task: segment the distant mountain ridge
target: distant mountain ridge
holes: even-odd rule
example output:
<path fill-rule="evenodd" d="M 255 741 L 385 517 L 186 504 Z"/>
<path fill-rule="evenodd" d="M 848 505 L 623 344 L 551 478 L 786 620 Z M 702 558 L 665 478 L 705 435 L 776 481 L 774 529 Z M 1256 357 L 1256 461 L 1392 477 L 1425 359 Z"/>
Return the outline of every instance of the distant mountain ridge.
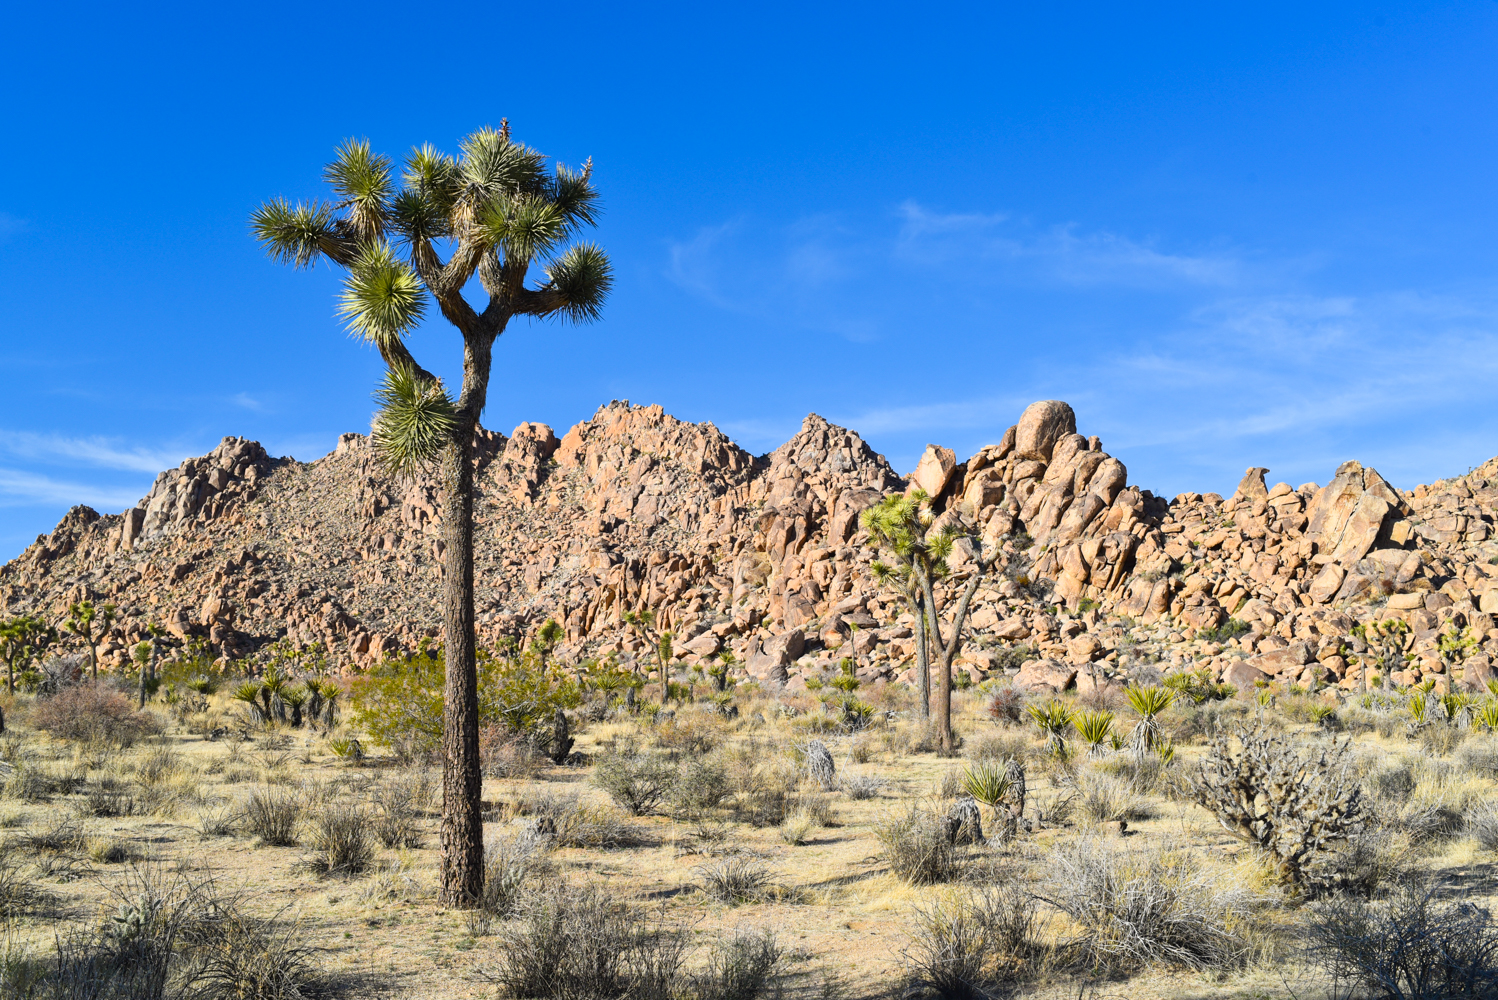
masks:
<path fill-rule="evenodd" d="M 1077 430 L 1072 407 L 1056 400 L 1032 404 L 998 441 L 959 463 L 950 450 L 931 445 L 909 477 L 900 476 L 855 433 L 810 414 L 795 437 L 765 456 L 750 456 L 713 425 L 682 422 L 655 407 L 614 401 L 558 438 L 545 424 L 523 423 L 509 435 L 480 430 L 477 442 L 477 602 L 481 642 L 528 635 L 548 617 L 565 625 L 564 658 L 637 650 L 641 642 L 619 623 L 623 611 L 653 608 L 689 663 L 731 647 L 756 678 L 793 685 L 855 649 L 866 680 L 910 679 L 914 619 L 873 582 L 857 515 L 884 495 L 918 485 L 934 497 L 938 516 L 964 523 L 983 544 L 1008 546 L 1010 569 L 979 589 L 964 666 L 975 677 L 1004 668 L 1024 686 L 1100 685 L 1158 658 L 1163 666 L 1207 664 L 1216 674 L 1357 683 L 1360 669 L 1343 645 L 1358 622 L 1395 613 L 1410 620 L 1416 634 L 1397 678 L 1470 682 L 1498 651 L 1489 613 L 1498 609 L 1498 544 L 1492 539 L 1498 459 L 1460 478 L 1404 494 L 1355 462 L 1343 464 L 1325 488 L 1268 487 L 1264 469 L 1250 469 L 1232 498 L 1186 493 L 1169 502 L 1128 484 L 1126 466 Z M 338 666 L 356 669 L 439 634 L 440 516 L 434 482 L 396 483 L 383 474 L 365 437 L 347 433 L 330 454 L 309 463 L 273 458 L 256 442 L 235 438 L 162 474 L 136 508 L 108 516 L 80 506 L 0 572 L 2 610 L 61 620 L 72 600 L 112 601 L 121 614 L 103 649 L 103 662 L 118 666 L 153 621 L 180 638 L 201 637 L 226 657 L 252 657 L 270 642 L 321 643 Z M 1454 625 L 1480 637 L 1462 665 L 1441 661 L 1433 635 Z M 1249 629 L 1229 642 L 1194 638 L 1232 614 Z M 960 576 L 972 555 L 962 542 L 951 561 Z M 1007 652 L 1027 647 L 1023 670 Z"/>

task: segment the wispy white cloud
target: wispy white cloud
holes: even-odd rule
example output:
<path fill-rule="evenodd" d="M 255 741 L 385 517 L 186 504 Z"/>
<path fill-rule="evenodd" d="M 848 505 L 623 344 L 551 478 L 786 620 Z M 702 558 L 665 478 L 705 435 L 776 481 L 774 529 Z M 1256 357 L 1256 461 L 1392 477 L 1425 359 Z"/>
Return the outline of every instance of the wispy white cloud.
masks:
<path fill-rule="evenodd" d="M 258 412 L 264 409 L 263 403 L 246 392 L 241 392 L 231 397 L 231 401 L 236 405 L 249 410 Z"/>
<path fill-rule="evenodd" d="M 100 486 L 93 483 L 64 481 L 40 474 L 0 467 L 0 506 L 67 505 L 85 504 L 107 513 L 128 509 L 138 501 L 141 495 L 140 491 Z"/>
<path fill-rule="evenodd" d="M 1224 251 L 1189 253 L 1163 250 L 1151 243 L 1108 231 L 1087 231 L 1072 223 L 1053 225 L 1036 232 L 1003 214 L 937 213 L 909 200 L 900 207 L 901 226 L 893 250 L 900 259 L 927 265 L 980 264 L 990 267 L 996 262 L 1022 267 L 1027 277 L 1040 276 L 1067 284 L 1158 287 L 1164 285 L 1232 287 L 1246 278 L 1247 267 L 1238 256 Z"/>
<path fill-rule="evenodd" d="M 177 465 L 189 454 L 182 450 L 123 445 L 118 439 L 102 437 L 71 437 L 62 435 L 0 430 L 0 450 L 17 457 L 60 464 L 79 464 L 103 468 L 154 473 Z"/>

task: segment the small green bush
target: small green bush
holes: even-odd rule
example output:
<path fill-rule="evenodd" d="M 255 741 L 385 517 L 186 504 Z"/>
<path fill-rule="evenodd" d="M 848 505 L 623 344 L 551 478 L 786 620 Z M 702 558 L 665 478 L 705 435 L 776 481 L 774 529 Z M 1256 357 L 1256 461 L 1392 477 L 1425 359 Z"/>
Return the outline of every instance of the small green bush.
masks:
<path fill-rule="evenodd" d="M 391 748 L 406 759 L 425 759 L 440 752 L 443 727 L 444 660 L 441 650 L 429 649 L 405 657 L 389 659 L 353 684 L 352 697 L 356 722 L 377 743 Z M 528 652 L 508 657 L 481 650 L 478 660 L 479 725 L 498 725 L 515 736 L 533 737 L 536 743 L 549 739 L 549 728 L 558 709 L 573 708 L 582 700 L 577 683 L 555 665 L 544 665 L 538 653 Z"/>
<path fill-rule="evenodd" d="M 640 748 L 631 741 L 623 741 L 612 750 L 599 757 L 593 776 L 594 783 L 610 795 L 618 805 L 634 815 L 644 815 L 654 810 L 677 784 L 680 770 L 668 754 L 658 750 Z"/>

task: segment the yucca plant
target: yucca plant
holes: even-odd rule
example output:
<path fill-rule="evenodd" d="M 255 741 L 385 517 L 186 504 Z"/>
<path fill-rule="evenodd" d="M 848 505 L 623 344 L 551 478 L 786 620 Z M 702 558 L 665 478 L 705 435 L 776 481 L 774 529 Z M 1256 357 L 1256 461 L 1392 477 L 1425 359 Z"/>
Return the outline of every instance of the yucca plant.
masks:
<path fill-rule="evenodd" d="M 1063 755 L 1066 749 L 1064 737 L 1066 731 L 1073 723 L 1073 711 L 1059 701 L 1054 699 L 1043 705 L 1031 704 L 1026 706 L 1026 710 L 1042 733 L 1046 736 L 1049 748 L 1054 754 Z"/>
<path fill-rule="evenodd" d="M 263 713 L 258 700 L 261 688 L 260 683 L 253 681 L 245 681 L 237 686 L 230 694 L 233 699 L 246 703 L 251 709 L 257 719 L 263 722 L 268 720 L 268 716 Z"/>
<path fill-rule="evenodd" d="M 1001 830 L 1007 825 L 1001 816 L 1000 808 L 1016 791 L 1015 763 L 1011 758 L 998 761 L 984 761 L 975 763 L 965 768 L 961 779 L 963 789 L 977 801 L 990 807 Z"/>
<path fill-rule="evenodd" d="M 1111 737 L 1115 718 L 1114 713 L 1104 710 L 1084 710 L 1076 714 L 1073 722 L 1078 734 L 1087 745 L 1090 753 L 1095 756 L 1103 753 L 1103 745 Z"/>
<path fill-rule="evenodd" d="M 1452 692 L 1440 697 L 1439 702 L 1446 720 L 1451 724 L 1465 727 L 1470 725 L 1472 715 L 1471 706 L 1475 700 L 1473 696 L 1464 692 Z"/>
<path fill-rule="evenodd" d="M 1411 717 L 1416 724 L 1423 724 L 1430 718 L 1430 700 L 1423 691 L 1419 691 L 1409 696 L 1408 707 Z"/>
<path fill-rule="evenodd" d="M 329 679 L 321 682 L 319 689 L 322 697 L 323 709 L 323 719 L 326 726 L 331 727 L 336 723 L 336 715 L 337 701 L 343 689 L 334 681 Z"/>
<path fill-rule="evenodd" d="M 1475 713 L 1475 721 L 1491 732 L 1498 729 L 1498 701 L 1491 697 L 1484 701 Z"/>
<path fill-rule="evenodd" d="M 1130 705 L 1141 718 L 1131 738 L 1136 749 L 1141 751 L 1153 749 L 1160 736 L 1157 716 L 1169 708 L 1174 703 L 1174 694 L 1169 690 L 1158 686 L 1142 687 L 1131 685 L 1126 691 L 1126 697 Z"/>
<path fill-rule="evenodd" d="M 303 708 L 309 700 L 309 690 L 304 684 L 285 688 L 280 693 L 280 700 L 291 710 L 291 717 L 290 722 L 293 727 L 301 727 L 303 719 Z"/>
<path fill-rule="evenodd" d="M 483 897 L 483 842 L 478 725 L 473 533 L 475 433 L 487 400 L 495 342 L 516 316 L 526 320 L 553 318 L 579 323 L 597 320 L 614 281 L 611 264 L 599 246 L 576 239 L 600 217 L 599 197 L 591 181 L 592 161 L 575 171 L 512 139 L 508 121 L 497 128 L 481 128 L 461 140 L 457 157 L 424 144 L 407 155 L 397 184 L 390 158 L 373 152 L 368 141 L 345 141 L 322 173 L 338 200 L 294 204 L 281 197 L 264 203 L 252 216 L 253 232 L 272 259 L 306 269 L 323 259 L 346 271 L 340 311 L 352 333 L 377 347 L 388 370 L 377 394 L 381 407 L 372 424 L 372 443 L 388 471 L 412 477 L 435 464 L 439 469 L 444 550 L 445 685 L 443 851 L 441 890 L 442 905 L 468 908 Z M 455 398 L 434 373 L 418 364 L 405 339 L 424 319 L 430 299 L 461 336 L 464 363 L 461 388 Z M 463 294 L 476 277 L 488 302 L 475 307 Z M 543 276 L 528 283 L 533 267 Z"/>

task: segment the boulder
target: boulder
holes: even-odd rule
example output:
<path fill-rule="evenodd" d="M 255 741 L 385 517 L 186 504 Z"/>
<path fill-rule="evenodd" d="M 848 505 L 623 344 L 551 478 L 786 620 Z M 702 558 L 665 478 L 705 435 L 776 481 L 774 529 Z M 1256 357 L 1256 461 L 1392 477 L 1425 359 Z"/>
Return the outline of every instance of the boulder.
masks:
<path fill-rule="evenodd" d="M 1231 499 L 1241 501 L 1267 500 L 1268 492 L 1265 482 L 1265 476 L 1269 470 L 1262 467 L 1250 467 L 1245 473 Z"/>
<path fill-rule="evenodd" d="M 796 628 L 772 637 L 762 643 L 752 643 L 744 668 L 752 679 L 783 684 L 788 676 L 787 667 L 804 651 L 805 639 L 802 629 Z"/>
<path fill-rule="evenodd" d="M 1317 603 L 1326 603 L 1336 594 L 1342 583 L 1345 571 L 1342 567 L 1334 562 L 1328 562 L 1316 576 L 1312 582 L 1309 593 L 1313 601 Z"/>
<path fill-rule="evenodd" d="M 1103 654 L 1103 647 L 1097 638 L 1087 633 L 1083 633 L 1068 641 L 1067 646 L 1068 660 L 1075 665 L 1083 665 L 1091 662 Z"/>
<path fill-rule="evenodd" d="M 1234 660 L 1223 673 L 1223 681 L 1232 685 L 1242 691 L 1252 690 L 1258 682 L 1267 682 L 1273 679 L 1270 675 L 1252 665 L 1250 661 L 1240 660 Z"/>
<path fill-rule="evenodd" d="M 1071 687 L 1077 675 L 1077 667 L 1053 659 L 1030 660 L 1022 665 L 1018 674 L 1014 677 L 1012 684 L 1016 689 L 1024 691 L 1047 691 L 1051 693 L 1060 693 Z"/>
<path fill-rule="evenodd" d="M 1062 401 L 1050 400 L 1032 403 L 1025 410 L 1016 426 L 1015 453 L 1018 457 L 1037 461 L 1050 462 L 1054 445 L 1062 437 L 1076 433 L 1076 421 L 1075 414 L 1070 405 Z"/>
<path fill-rule="evenodd" d="M 1281 649 L 1259 655 L 1247 661 L 1248 665 L 1267 675 L 1289 674 L 1293 676 L 1299 673 L 1302 667 L 1314 659 L 1309 648 L 1305 641 L 1296 641 Z"/>
<path fill-rule="evenodd" d="M 942 495 L 951 479 L 956 466 L 955 453 L 950 449 L 929 443 L 911 478 L 912 485 L 922 489 L 932 497 L 938 497 Z"/>

